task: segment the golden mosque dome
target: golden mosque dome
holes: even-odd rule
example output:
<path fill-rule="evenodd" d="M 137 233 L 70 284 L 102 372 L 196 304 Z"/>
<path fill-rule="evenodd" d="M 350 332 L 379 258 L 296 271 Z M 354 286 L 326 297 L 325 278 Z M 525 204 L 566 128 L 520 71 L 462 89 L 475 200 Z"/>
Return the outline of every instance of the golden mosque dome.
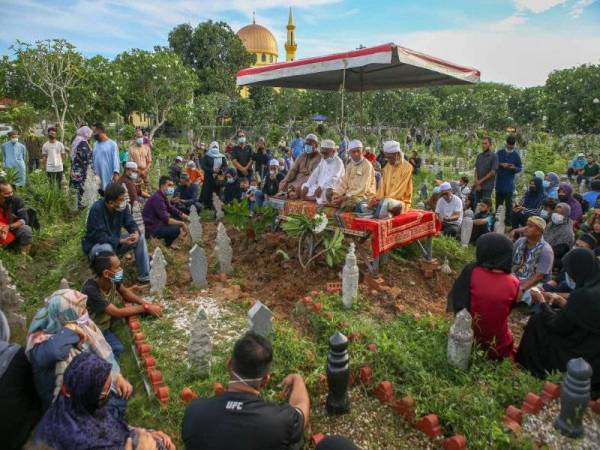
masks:
<path fill-rule="evenodd" d="M 260 54 L 264 53 L 270 55 L 272 55 L 277 58 L 278 56 L 278 48 L 276 40 L 274 36 L 266 27 L 253 23 L 252 24 L 245 26 L 238 31 L 237 35 L 239 36 L 247 50 L 251 53 Z"/>

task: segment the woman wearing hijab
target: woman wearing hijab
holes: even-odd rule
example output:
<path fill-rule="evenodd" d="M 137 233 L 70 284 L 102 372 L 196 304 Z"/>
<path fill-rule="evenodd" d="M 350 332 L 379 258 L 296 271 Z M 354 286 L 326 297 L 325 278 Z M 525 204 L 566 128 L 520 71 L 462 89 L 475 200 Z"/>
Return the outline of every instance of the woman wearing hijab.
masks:
<path fill-rule="evenodd" d="M 89 317 L 86 307 L 87 296 L 75 290 L 65 289 L 54 292 L 46 301 L 46 305 L 36 313 L 30 326 L 27 341 L 26 353 L 32 365 L 34 381 L 44 409 L 47 409 L 59 393 L 62 383 L 64 371 L 74 357 L 83 352 L 92 352 L 111 364 L 114 382 L 112 390 L 121 398 L 111 397 L 111 405 L 115 414 L 120 414 L 124 411 L 125 403 L 132 391 L 132 387 L 120 373 L 120 368 L 109 345 L 100 330 Z"/>
<path fill-rule="evenodd" d="M 83 208 L 81 201 L 83 194 L 83 190 L 88 168 L 92 160 L 92 150 L 88 142 L 94 132 L 87 126 L 81 126 L 76 132 L 76 136 L 73 141 L 71 147 L 71 162 L 70 183 L 73 188 L 77 190 L 78 198 L 78 208 Z"/>
<path fill-rule="evenodd" d="M 38 421 L 41 414 L 40 404 L 36 394 L 30 365 L 21 346 L 9 343 L 10 339 L 10 327 L 4 314 L 0 309 L 0 436 L 2 436 L 2 448 L 9 450 L 21 449 L 27 440 L 31 431 Z"/>
<path fill-rule="evenodd" d="M 548 172 L 550 173 L 546 174 L 543 183 L 544 191 L 547 198 L 558 200 L 558 191 L 560 183 L 560 180 L 557 174 L 553 172 Z"/>
<path fill-rule="evenodd" d="M 530 181 L 529 188 L 522 199 L 521 203 L 514 208 L 512 214 L 512 224 L 513 228 L 517 228 L 525 226 L 529 217 L 539 215 L 545 198 L 542 178 L 535 177 Z"/>
<path fill-rule="evenodd" d="M 508 316 L 518 300 L 519 294 L 519 280 L 511 274 L 513 244 L 506 236 L 496 233 L 488 233 L 481 236 L 476 242 L 476 263 L 467 264 L 456 281 L 448 296 L 448 310 L 458 312 L 465 308 L 469 311 L 473 318 L 473 326 L 475 337 L 480 345 L 487 353 L 489 358 L 495 360 L 513 356 L 513 340 L 511 332 L 508 326 Z"/>
<path fill-rule="evenodd" d="M 582 217 L 583 213 L 582 207 L 580 203 L 573 197 L 573 190 L 570 184 L 566 183 L 560 183 L 558 193 L 558 195 L 560 202 L 569 204 L 571 211 L 570 217 L 576 225 Z"/>
<path fill-rule="evenodd" d="M 598 260 L 591 251 L 578 247 L 569 252 L 563 259 L 566 281 L 573 290 L 567 300 L 557 294 L 532 291 L 532 300 L 540 304 L 540 312 L 531 316 L 526 326 L 517 355 L 516 361 L 538 378 L 545 378 L 550 371 L 564 372 L 568 361 L 573 358 L 582 357 L 593 367 L 592 391 L 600 391 L 600 266 Z"/>
<path fill-rule="evenodd" d="M 204 182 L 201 189 L 200 200 L 204 205 L 207 208 L 213 209 L 212 198 L 215 192 L 218 196 L 221 186 L 219 180 L 227 166 L 226 156 L 219 152 L 219 146 L 218 142 L 214 141 L 209 144 L 209 147 L 206 153 L 202 158 L 200 162 L 200 166 L 204 173 Z"/>
<path fill-rule="evenodd" d="M 570 218 L 571 210 L 570 206 L 566 203 L 558 203 L 553 213 L 551 214 L 549 223 L 544 232 L 544 238 L 548 244 L 553 248 L 554 256 L 555 266 L 559 265 L 562 258 L 573 246 L 575 242 L 575 236 L 573 230 L 573 223 Z"/>
<path fill-rule="evenodd" d="M 165 433 L 131 428 L 122 420 L 113 417 L 104 406 L 109 396 L 112 382 L 112 367 L 108 362 L 92 353 L 81 353 L 73 359 L 64 374 L 64 381 L 59 395 L 40 423 L 34 440 L 44 444 L 55 450 L 98 450 L 120 450 L 134 447 L 133 443 L 150 438 L 154 446 L 145 446 L 142 448 L 165 449 L 175 449 L 170 439 Z M 138 449 L 143 447 L 137 444 Z"/>

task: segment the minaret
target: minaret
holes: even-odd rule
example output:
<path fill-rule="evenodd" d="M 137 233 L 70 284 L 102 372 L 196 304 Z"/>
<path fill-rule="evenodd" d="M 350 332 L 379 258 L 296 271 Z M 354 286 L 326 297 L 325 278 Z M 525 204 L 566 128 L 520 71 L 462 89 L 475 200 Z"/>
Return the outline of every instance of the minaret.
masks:
<path fill-rule="evenodd" d="M 286 61 L 293 61 L 296 59 L 296 55 L 297 45 L 294 38 L 295 27 L 293 19 L 291 7 L 289 9 L 289 17 L 287 27 L 287 40 L 285 44 L 286 56 Z"/>

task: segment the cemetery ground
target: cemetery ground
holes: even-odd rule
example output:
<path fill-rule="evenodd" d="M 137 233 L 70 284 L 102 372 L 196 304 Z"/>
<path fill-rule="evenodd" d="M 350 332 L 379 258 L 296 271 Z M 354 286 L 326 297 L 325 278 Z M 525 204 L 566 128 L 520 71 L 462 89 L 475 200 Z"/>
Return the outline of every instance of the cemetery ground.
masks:
<path fill-rule="evenodd" d="M 528 432 L 518 438 L 504 429 L 501 421 L 509 404 L 520 406 L 526 392 L 540 392 L 543 384 L 506 361 L 499 364 L 488 361 L 481 351 L 475 351 L 468 372 L 454 368 L 447 363 L 446 348 L 450 317 L 446 313 L 446 295 L 457 273 L 473 255 L 473 249 L 465 250 L 456 242 L 446 238 L 434 238 L 434 256 L 442 261 L 447 257 L 454 272 L 450 276 L 437 272 L 432 280 L 424 280 L 418 268 L 418 251 L 411 246 L 394 252 L 381 272 L 385 280 L 385 288 L 374 290 L 361 279 L 360 293 L 351 310 L 344 309 L 339 294 L 326 292 L 326 283 L 340 280 L 340 267 L 330 268 L 320 261 L 304 273 L 294 256 L 296 241 L 281 232 L 264 234 L 258 242 L 250 241 L 244 233 L 227 228 L 232 241 L 234 273 L 226 279 L 218 275 L 218 265 L 213 249 L 217 224 L 204 214 L 203 246 L 209 259 L 209 285 L 204 289 L 192 287 L 188 265 L 189 243 L 182 244 L 179 250 L 163 249 L 167 262 L 168 279 L 166 292 L 160 302 L 165 307 L 162 320 L 141 316 L 141 327 L 170 392 L 170 402 L 165 406 L 146 394 L 142 377 L 131 349 L 121 357 L 124 376 L 134 384 L 135 394 L 128 406 L 128 420 L 131 425 L 160 429 L 170 434 L 181 449 L 180 425 L 186 405 L 179 396 L 183 388 L 189 387 L 201 397 L 213 396 L 215 383 L 227 384 L 226 364 L 233 343 L 247 328 L 247 310 L 259 299 L 274 311 L 274 333 L 272 337 L 275 356 L 271 381 L 263 393 L 264 398 L 280 401 L 278 385 L 287 373 L 298 372 L 305 378 L 311 397 L 311 418 L 307 438 L 317 433 L 350 435 L 363 449 L 374 450 L 441 448 L 443 438 L 463 434 L 470 449 L 505 449 L 538 448 Z M 61 278 L 66 278 L 74 288 L 79 288 L 89 275 L 86 259 L 80 249 L 85 215 L 66 214 L 65 202 L 35 189 L 25 195 L 30 204 L 44 212 L 42 230 L 37 234 L 33 253 L 28 257 L 2 252 L 1 259 L 10 272 L 23 296 L 28 320 L 42 304 L 45 297 L 58 287 Z M 351 412 L 346 415 L 332 417 L 325 414 L 327 342 L 337 330 L 350 337 L 349 354 L 353 383 L 349 390 Z M 374 388 L 384 379 L 392 382 L 397 400 L 409 394 L 415 401 L 415 418 L 437 413 L 444 437 L 433 440 L 414 428 L 388 405 L 383 405 L 373 394 Z M 212 344 L 211 370 L 208 377 L 202 378 L 189 363 L 187 349 L 190 332 L 199 306 L 206 310 Z M 123 321 L 116 330 L 129 350 L 133 344 L 129 330 Z M 522 328 L 525 313 L 518 311 L 513 316 L 513 333 Z M 133 260 L 125 260 L 126 280 L 136 279 Z M 360 369 L 366 366 L 372 368 L 372 381 L 361 379 Z M 153 240 L 149 244 L 151 252 L 159 243 Z M 321 308 L 303 300 L 308 296 Z M 147 286 L 139 293 L 150 296 Z M 314 448 L 307 439 L 306 449 Z"/>

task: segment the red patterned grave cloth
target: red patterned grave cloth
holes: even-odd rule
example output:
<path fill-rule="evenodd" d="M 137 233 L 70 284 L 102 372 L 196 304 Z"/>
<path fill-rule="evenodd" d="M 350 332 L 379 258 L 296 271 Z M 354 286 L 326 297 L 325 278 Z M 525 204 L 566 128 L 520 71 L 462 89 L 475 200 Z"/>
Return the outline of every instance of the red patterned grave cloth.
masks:
<path fill-rule="evenodd" d="M 409 211 L 389 219 L 377 219 L 356 217 L 351 213 L 343 213 L 339 215 L 346 228 L 358 231 L 366 231 L 370 233 L 371 238 L 372 256 L 376 257 L 395 248 L 404 246 L 424 238 L 436 235 L 441 229 L 441 224 L 433 212 L 420 210 L 409 210 Z M 333 217 L 336 210 L 330 207 L 320 208 L 313 202 L 294 200 L 286 200 L 283 210 L 283 215 L 300 214 L 312 217 L 321 209 L 329 217 Z"/>

